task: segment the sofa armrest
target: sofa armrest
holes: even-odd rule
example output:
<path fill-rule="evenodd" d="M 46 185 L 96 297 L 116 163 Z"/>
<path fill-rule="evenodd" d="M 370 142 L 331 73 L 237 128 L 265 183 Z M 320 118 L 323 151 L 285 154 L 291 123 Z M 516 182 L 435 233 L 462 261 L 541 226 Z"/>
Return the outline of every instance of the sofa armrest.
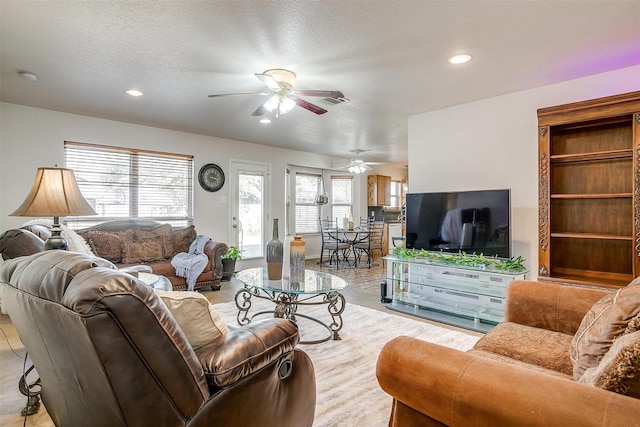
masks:
<path fill-rule="evenodd" d="M 269 319 L 255 322 L 239 328 L 233 329 L 211 343 L 197 350 L 196 354 L 200 361 L 210 387 L 226 387 L 258 371 L 288 353 L 292 353 L 299 340 L 299 333 L 297 325 L 290 320 L 282 319 Z"/>
<path fill-rule="evenodd" d="M 505 313 L 505 321 L 574 335 L 584 316 L 588 312 L 592 305 L 610 292 L 606 290 L 534 281 L 518 280 L 512 282 L 507 290 Z"/>
<path fill-rule="evenodd" d="M 28 230 L 22 229 L 9 229 L 0 235 L 0 253 L 3 259 L 6 260 L 22 256 L 25 256 L 40 252 L 44 250 L 44 242 L 40 237 Z"/>
<path fill-rule="evenodd" d="M 531 370 L 523 367 L 504 363 L 408 337 L 399 337 L 386 344 L 379 355 L 376 371 L 378 381 L 384 391 L 397 400 L 430 418 L 450 426 L 510 426 L 575 425 L 586 426 L 637 425 L 640 414 L 640 400 Z"/>
<path fill-rule="evenodd" d="M 208 256 L 213 276 L 213 281 L 221 278 L 223 274 L 223 267 L 221 258 L 226 252 L 228 247 L 225 243 L 217 242 L 210 240 L 206 243 L 204 249 L 204 253 Z"/>

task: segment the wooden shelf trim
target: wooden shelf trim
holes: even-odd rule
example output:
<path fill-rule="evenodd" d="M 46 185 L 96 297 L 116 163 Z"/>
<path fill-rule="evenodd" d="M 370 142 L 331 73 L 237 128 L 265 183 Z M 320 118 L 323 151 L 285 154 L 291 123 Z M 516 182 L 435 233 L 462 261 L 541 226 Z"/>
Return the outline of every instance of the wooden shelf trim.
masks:
<path fill-rule="evenodd" d="M 630 193 L 586 193 L 582 194 L 550 194 L 551 199 L 601 199 L 624 198 L 632 198 L 634 194 Z"/>
<path fill-rule="evenodd" d="M 567 282 L 593 284 L 605 287 L 619 287 L 627 285 L 634 278 L 632 274 L 627 274 L 607 272 L 583 270 L 579 270 L 568 268 L 557 267 L 553 269 L 551 277 L 546 279 L 559 279 Z"/>
<path fill-rule="evenodd" d="M 580 233 L 562 232 L 558 233 L 552 232 L 551 235 L 552 238 L 574 238 L 585 239 L 608 240 L 620 240 L 633 241 L 633 236 L 614 235 L 604 234 L 584 233 Z"/>
<path fill-rule="evenodd" d="M 612 150 L 571 154 L 558 154 L 550 156 L 551 161 L 555 163 L 570 162 L 595 161 L 602 160 L 627 159 L 632 160 L 633 156 L 633 149 L 619 149 L 617 150 Z"/>

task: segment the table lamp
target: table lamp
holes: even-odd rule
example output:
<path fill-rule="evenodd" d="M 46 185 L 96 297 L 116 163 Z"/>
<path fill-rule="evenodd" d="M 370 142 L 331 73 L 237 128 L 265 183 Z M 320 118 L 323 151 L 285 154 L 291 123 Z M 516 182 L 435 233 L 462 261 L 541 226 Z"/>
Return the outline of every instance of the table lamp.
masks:
<path fill-rule="evenodd" d="M 61 230 L 59 222 L 60 216 L 98 215 L 83 197 L 77 184 L 73 170 L 55 167 L 44 168 L 38 168 L 34 183 L 27 197 L 17 210 L 9 215 L 14 216 L 37 217 L 53 216 L 53 225 L 51 229 L 51 236 L 45 241 L 44 250 L 57 249 L 68 250 L 68 243 L 61 235 Z"/>

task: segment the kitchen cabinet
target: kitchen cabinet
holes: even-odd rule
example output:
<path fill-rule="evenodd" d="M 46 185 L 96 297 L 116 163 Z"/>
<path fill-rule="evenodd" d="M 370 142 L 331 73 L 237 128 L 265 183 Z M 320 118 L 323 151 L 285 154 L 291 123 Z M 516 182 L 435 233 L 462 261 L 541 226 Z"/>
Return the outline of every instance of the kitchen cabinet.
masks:
<path fill-rule="evenodd" d="M 391 187 L 391 177 L 382 175 L 368 175 L 367 180 L 367 194 L 368 206 L 389 206 L 391 202 L 390 185 Z"/>

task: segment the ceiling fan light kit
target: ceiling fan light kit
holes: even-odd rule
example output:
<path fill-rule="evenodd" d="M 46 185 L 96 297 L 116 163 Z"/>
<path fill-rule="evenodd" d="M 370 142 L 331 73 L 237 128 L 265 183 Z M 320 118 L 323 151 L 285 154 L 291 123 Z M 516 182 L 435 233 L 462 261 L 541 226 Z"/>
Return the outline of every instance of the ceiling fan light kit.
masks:
<path fill-rule="evenodd" d="M 289 112 L 298 106 L 318 115 L 324 114 L 328 111 L 299 97 L 323 97 L 327 99 L 331 99 L 340 100 L 340 102 L 346 102 L 347 100 L 341 91 L 319 90 L 292 90 L 296 79 L 296 74 L 290 70 L 282 69 L 270 69 L 260 73 L 255 73 L 255 75 L 271 93 L 239 93 L 219 94 L 209 95 L 210 98 L 215 98 L 227 96 L 246 95 L 270 95 L 270 98 L 253 112 L 252 116 L 260 117 L 268 113 L 274 112 L 276 118 Z"/>
<path fill-rule="evenodd" d="M 338 169 L 347 169 L 351 173 L 355 174 L 359 174 L 364 173 L 369 170 L 374 170 L 368 165 L 383 165 L 387 163 L 383 162 L 366 162 L 359 158 L 350 159 L 348 164 L 341 167 Z M 357 157 L 366 150 L 355 149 L 357 150 L 351 150 Z"/>
<path fill-rule="evenodd" d="M 365 165 L 361 164 L 355 164 L 348 167 L 348 171 L 352 173 L 357 174 L 363 173 L 367 171 L 367 167 Z"/>

